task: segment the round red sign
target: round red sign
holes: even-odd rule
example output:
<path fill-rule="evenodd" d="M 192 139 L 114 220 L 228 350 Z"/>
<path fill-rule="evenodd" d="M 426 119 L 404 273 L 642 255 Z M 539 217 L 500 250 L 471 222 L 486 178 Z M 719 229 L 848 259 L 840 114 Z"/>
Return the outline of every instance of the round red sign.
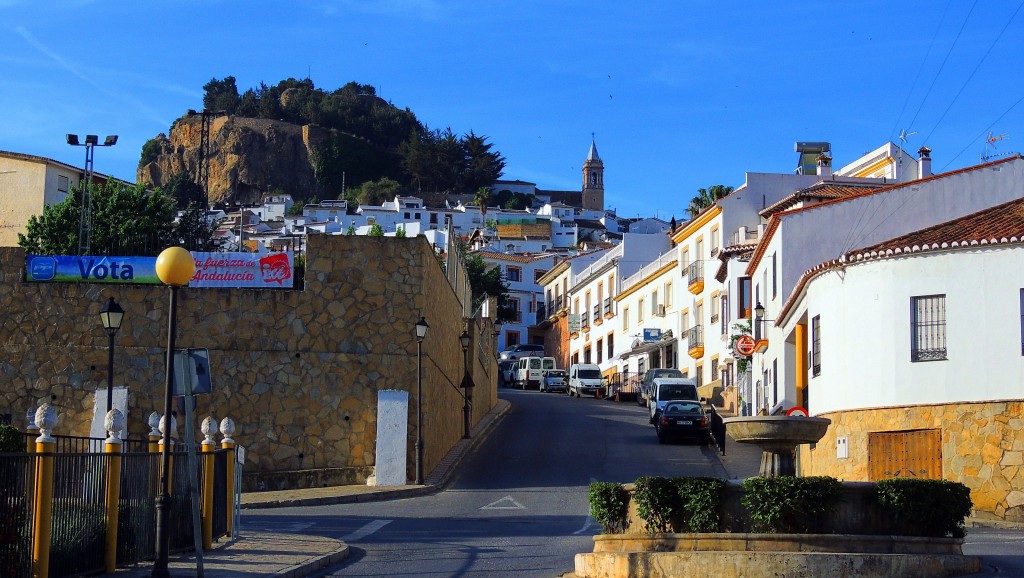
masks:
<path fill-rule="evenodd" d="M 756 343 L 753 337 L 749 335 L 742 335 L 735 341 L 735 349 L 737 353 L 743 356 L 751 356 L 755 351 Z"/>

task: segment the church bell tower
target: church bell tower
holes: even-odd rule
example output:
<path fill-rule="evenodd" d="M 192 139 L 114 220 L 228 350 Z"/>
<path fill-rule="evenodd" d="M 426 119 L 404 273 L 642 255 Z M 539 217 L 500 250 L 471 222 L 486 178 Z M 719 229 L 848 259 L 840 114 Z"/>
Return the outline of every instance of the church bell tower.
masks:
<path fill-rule="evenodd" d="M 592 137 L 592 143 L 588 154 L 582 168 L 583 179 L 582 198 L 582 208 L 587 209 L 604 211 L 604 190 L 603 177 L 604 167 L 596 149 L 596 144 Z"/>

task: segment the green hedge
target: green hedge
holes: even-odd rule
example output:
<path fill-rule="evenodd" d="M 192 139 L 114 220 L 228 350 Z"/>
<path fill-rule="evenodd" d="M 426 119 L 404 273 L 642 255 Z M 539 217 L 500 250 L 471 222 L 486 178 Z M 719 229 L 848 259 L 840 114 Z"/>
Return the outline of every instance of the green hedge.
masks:
<path fill-rule="evenodd" d="M 588 500 L 591 516 L 602 526 L 604 533 L 620 533 L 624 531 L 627 520 L 629 498 L 629 494 L 621 484 L 610 482 L 594 482 L 590 484 Z"/>
<path fill-rule="evenodd" d="M 822 524 L 818 523 L 834 510 L 842 496 L 842 484 L 837 479 L 829 477 L 756 477 L 743 480 L 744 493 L 741 502 L 749 513 L 753 529 L 757 531 L 771 533 L 815 533 Z"/>
<path fill-rule="evenodd" d="M 914 536 L 963 538 L 965 534 L 964 521 L 971 513 L 972 503 L 969 489 L 963 484 L 946 480 L 936 480 L 897 478 L 877 482 L 875 499 L 882 508 L 891 512 L 895 527 L 895 533 Z"/>

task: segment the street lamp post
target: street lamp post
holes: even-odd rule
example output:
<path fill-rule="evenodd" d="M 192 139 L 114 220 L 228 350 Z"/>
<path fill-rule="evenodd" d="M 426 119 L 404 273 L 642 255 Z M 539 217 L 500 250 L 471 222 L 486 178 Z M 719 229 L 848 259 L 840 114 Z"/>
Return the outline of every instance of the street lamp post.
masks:
<path fill-rule="evenodd" d="M 417 344 L 417 417 L 416 426 L 417 432 L 415 444 L 415 466 L 416 468 L 415 485 L 423 485 L 423 446 L 422 423 L 422 342 L 430 327 L 422 316 L 415 325 L 415 332 Z"/>
<path fill-rule="evenodd" d="M 469 397 L 470 387 L 472 385 L 468 370 L 468 351 L 471 339 L 467 329 L 459 337 L 464 359 L 464 377 L 462 382 L 462 386 L 464 399 L 464 406 L 463 410 L 464 416 L 464 439 L 470 439 L 471 422 Z"/>
<path fill-rule="evenodd" d="M 121 325 L 124 315 L 123 309 L 116 302 L 112 295 L 100 311 L 101 323 L 109 337 L 108 350 L 108 367 L 107 398 L 106 411 L 109 413 L 112 409 L 112 395 L 114 363 L 114 343 L 115 337 Z"/>
<path fill-rule="evenodd" d="M 78 134 L 66 134 L 66 142 L 72 146 L 84 146 L 86 150 L 86 159 L 84 169 L 84 182 L 82 188 L 82 203 L 80 215 L 79 248 L 79 255 L 87 255 L 90 251 L 91 209 L 91 201 L 90 190 L 93 178 L 93 155 L 95 146 L 112 146 L 116 144 L 118 139 L 118 135 L 110 135 L 106 136 L 103 144 L 99 144 L 98 135 L 86 135 L 84 143 L 80 142 Z"/>
<path fill-rule="evenodd" d="M 175 348 L 177 296 L 179 288 L 188 284 L 195 270 L 195 264 L 190 252 L 180 247 L 171 247 L 161 252 L 156 261 L 156 271 L 160 281 L 171 288 L 170 297 L 167 354 L 166 352 L 164 414 L 166 420 L 171 414 L 174 352 Z M 151 576 L 155 578 L 169 578 L 168 562 L 169 536 L 169 516 L 170 500 L 169 489 L 170 447 L 171 427 L 165 427 L 163 433 L 163 444 L 161 450 L 161 461 L 160 492 L 156 500 L 156 559 Z"/>

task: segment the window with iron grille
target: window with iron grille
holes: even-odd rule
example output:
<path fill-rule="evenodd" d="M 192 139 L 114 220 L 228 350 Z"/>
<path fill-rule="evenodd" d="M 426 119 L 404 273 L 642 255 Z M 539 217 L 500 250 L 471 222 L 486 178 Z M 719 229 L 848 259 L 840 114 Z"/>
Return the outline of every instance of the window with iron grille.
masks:
<path fill-rule="evenodd" d="M 947 359 L 945 294 L 911 297 L 911 361 L 915 362 Z"/>
<path fill-rule="evenodd" d="M 614 355 L 614 334 L 610 333 L 607 336 L 607 356 L 610 360 Z"/>
<path fill-rule="evenodd" d="M 821 339 L 820 332 L 820 316 L 814 316 L 812 319 L 811 329 L 812 333 L 811 339 L 812 343 L 811 358 L 813 376 L 818 376 L 821 371 L 821 348 L 820 343 Z"/>

